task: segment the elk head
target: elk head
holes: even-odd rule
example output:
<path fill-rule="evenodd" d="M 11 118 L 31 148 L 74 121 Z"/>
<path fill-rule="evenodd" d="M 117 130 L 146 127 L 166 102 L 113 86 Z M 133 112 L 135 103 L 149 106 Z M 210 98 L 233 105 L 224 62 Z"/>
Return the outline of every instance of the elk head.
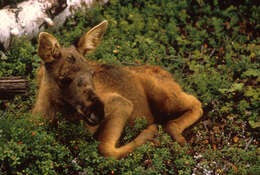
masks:
<path fill-rule="evenodd" d="M 41 32 L 39 36 L 39 41 L 38 54 L 42 60 L 45 71 L 46 77 L 51 84 L 56 84 L 55 93 L 59 93 L 59 99 L 64 105 L 73 109 L 82 118 L 90 125 L 95 125 L 99 123 L 104 117 L 104 105 L 98 96 L 95 91 L 95 86 L 93 81 L 93 77 L 94 73 L 91 67 L 85 59 L 84 55 L 93 50 L 98 46 L 101 39 L 106 29 L 107 25 L 107 21 L 103 21 L 103 22 L 93 28 L 88 32 L 82 36 L 76 46 L 71 46 L 67 48 L 62 47 L 54 36 L 50 34 L 45 32 Z"/>

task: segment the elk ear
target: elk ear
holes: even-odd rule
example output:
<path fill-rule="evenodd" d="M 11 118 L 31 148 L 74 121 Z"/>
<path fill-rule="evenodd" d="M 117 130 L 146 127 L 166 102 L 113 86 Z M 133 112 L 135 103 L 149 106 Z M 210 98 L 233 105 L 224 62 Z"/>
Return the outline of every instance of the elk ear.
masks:
<path fill-rule="evenodd" d="M 108 22 L 105 20 L 96 26 L 92 28 L 92 29 L 82 36 L 77 44 L 77 48 L 81 54 L 82 53 L 84 55 L 89 52 L 95 50 L 96 48 L 99 44 L 107 27 Z"/>
<path fill-rule="evenodd" d="M 38 53 L 40 57 L 44 62 L 49 63 L 60 57 L 60 45 L 56 38 L 52 35 L 48 33 L 44 32 L 41 32 L 39 35 L 39 40 Z"/>

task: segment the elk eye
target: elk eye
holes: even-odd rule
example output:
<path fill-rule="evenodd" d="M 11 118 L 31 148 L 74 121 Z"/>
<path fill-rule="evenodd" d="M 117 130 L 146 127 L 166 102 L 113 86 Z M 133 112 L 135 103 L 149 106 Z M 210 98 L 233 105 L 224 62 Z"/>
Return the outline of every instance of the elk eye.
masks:
<path fill-rule="evenodd" d="M 76 58 L 72 55 L 68 57 L 68 61 L 71 63 L 75 63 L 76 62 Z"/>
<path fill-rule="evenodd" d="M 90 72 L 91 76 L 94 76 L 94 71 L 92 69 Z"/>
<path fill-rule="evenodd" d="M 61 79 L 61 82 L 63 86 L 68 86 L 72 81 L 72 79 L 70 78 L 65 78 Z"/>

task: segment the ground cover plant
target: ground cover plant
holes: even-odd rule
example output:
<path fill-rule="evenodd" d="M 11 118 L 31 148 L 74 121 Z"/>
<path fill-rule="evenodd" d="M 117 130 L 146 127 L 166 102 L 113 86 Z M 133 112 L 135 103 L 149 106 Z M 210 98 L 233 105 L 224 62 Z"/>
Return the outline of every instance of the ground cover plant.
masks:
<path fill-rule="evenodd" d="M 13 5 L 19 2 L 25 1 L 23 0 L 0 0 L 0 8 L 1 8 L 7 5 Z"/>
<path fill-rule="evenodd" d="M 85 130 L 82 123 L 71 123 L 65 120 L 60 116 L 59 124 L 52 126 L 45 121 L 34 122 L 31 117 L 31 108 L 34 103 L 36 90 L 35 75 L 36 70 L 40 63 L 40 59 L 36 54 L 37 41 L 19 40 L 14 47 L 1 54 L 0 63 L 0 76 L 22 75 L 31 80 L 30 92 L 22 96 L 17 96 L 12 100 L 0 100 L 0 174 L 166 174 L 260 174 L 260 150 L 259 146 L 260 136 L 259 130 L 260 88 L 260 7 L 257 1 L 232 2 L 228 1 L 192 1 L 188 0 L 180 1 L 143 1 L 139 0 L 129 1 L 110 0 L 105 6 L 98 6 L 84 14 L 78 14 L 73 18 L 67 21 L 66 25 L 58 31 L 49 31 L 58 38 L 62 45 L 69 45 L 89 29 L 103 20 L 108 20 L 109 25 L 101 45 L 88 59 L 94 59 L 103 63 L 129 65 L 149 64 L 161 66 L 172 73 L 174 78 L 180 83 L 185 90 L 198 97 L 203 104 L 204 114 L 201 120 L 185 131 L 185 136 L 190 144 L 182 148 L 159 128 L 160 132 L 153 142 L 148 143 L 121 160 L 116 160 L 103 158 L 97 151 L 98 142 Z M 145 126 L 146 122 L 138 119 L 134 128 L 126 128 L 122 143 L 126 143 L 136 136 Z"/>

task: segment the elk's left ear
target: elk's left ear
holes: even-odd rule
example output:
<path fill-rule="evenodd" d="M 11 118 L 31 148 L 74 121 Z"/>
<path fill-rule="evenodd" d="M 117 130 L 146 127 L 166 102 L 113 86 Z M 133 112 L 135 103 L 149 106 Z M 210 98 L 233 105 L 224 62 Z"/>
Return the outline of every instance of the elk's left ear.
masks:
<path fill-rule="evenodd" d="M 52 35 L 46 32 L 41 32 L 39 35 L 39 40 L 38 53 L 40 57 L 44 62 L 49 63 L 53 61 L 58 58 L 59 58 L 60 54 L 60 45 L 56 38 Z"/>
<path fill-rule="evenodd" d="M 105 20 L 96 26 L 92 28 L 92 29 L 82 36 L 77 44 L 77 48 L 81 54 L 82 53 L 84 55 L 89 52 L 95 50 L 96 48 L 99 44 L 107 27 L 108 22 Z"/>

